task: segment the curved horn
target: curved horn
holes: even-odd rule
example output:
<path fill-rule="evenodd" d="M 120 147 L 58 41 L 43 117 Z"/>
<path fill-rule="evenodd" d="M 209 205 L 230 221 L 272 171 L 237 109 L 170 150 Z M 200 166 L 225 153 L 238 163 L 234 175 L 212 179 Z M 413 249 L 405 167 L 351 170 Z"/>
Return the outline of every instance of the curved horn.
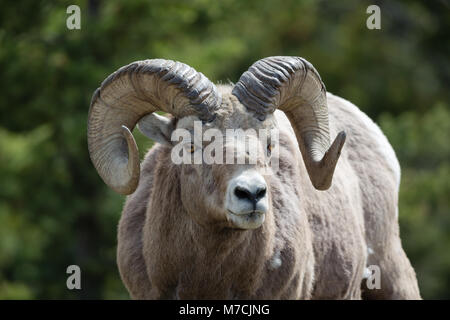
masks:
<path fill-rule="evenodd" d="M 185 64 L 168 60 L 156 59 L 135 62 L 121 68 L 109 76 L 93 94 L 88 117 L 88 148 L 91 159 L 97 171 L 106 184 L 118 193 L 127 194 L 133 193 L 138 184 L 140 171 L 139 153 L 134 139 L 131 133 L 136 124 L 143 116 L 158 110 L 173 114 L 176 118 L 196 114 L 203 120 L 209 120 L 213 115 L 215 108 L 220 105 L 220 95 L 215 85 L 202 74 Z"/>
<path fill-rule="evenodd" d="M 327 100 L 325 87 L 318 73 L 312 65 L 304 59 L 299 57 L 286 57 L 280 56 L 261 59 L 255 63 L 242 75 L 232 92 L 248 109 L 256 114 L 259 119 L 264 119 L 266 114 L 274 112 L 277 107 L 285 112 L 295 131 L 302 155 L 311 181 L 316 189 L 325 190 L 330 187 L 334 170 L 346 137 L 343 131 L 339 133 L 330 147 L 330 141 Z"/>

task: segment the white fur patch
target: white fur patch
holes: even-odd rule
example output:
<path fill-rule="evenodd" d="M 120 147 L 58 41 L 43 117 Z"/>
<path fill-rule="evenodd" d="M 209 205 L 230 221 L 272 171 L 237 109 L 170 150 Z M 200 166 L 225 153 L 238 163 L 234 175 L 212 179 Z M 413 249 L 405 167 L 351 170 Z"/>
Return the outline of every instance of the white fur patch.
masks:
<path fill-rule="evenodd" d="M 280 251 L 276 251 L 276 252 L 272 258 L 270 262 L 270 265 L 272 269 L 276 269 L 280 267 L 282 265 L 282 261 L 280 257 Z"/>
<path fill-rule="evenodd" d="M 366 267 L 365 269 L 364 267 L 363 278 L 363 279 L 367 279 L 371 276 L 372 272 L 369 270 L 370 269 Z"/>

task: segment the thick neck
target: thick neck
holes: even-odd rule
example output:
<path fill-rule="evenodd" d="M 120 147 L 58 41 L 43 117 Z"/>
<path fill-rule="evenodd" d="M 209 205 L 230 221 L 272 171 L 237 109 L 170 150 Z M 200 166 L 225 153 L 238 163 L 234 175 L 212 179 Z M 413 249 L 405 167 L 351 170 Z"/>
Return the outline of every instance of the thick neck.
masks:
<path fill-rule="evenodd" d="M 212 299 L 253 298 L 260 286 L 267 263 L 273 253 L 275 225 L 273 213 L 269 211 L 263 224 L 260 228 L 252 230 L 241 230 L 221 227 L 208 224 L 199 225 L 192 217 L 200 215 L 189 214 L 181 202 L 181 193 L 179 167 L 167 165 L 170 161 L 170 154 L 168 150 L 161 158 L 160 162 L 155 171 L 155 179 L 154 184 L 161 187 L 152 190 L 151 210 L 152 214 L 147 217 L 144 237 L 152 240 L 145 242 L 144 248 L 147 266 L 150 277 L 162 295 L 187 299 Z"/>
<path fill-rule="evenodd" d="M 260 228 L 252 230 L 241 230 L 237 229 L 201 226 L 195 223 L 192 219 L 187 223 L 190 241 L 192 241 L 193 251 L 186 256 L 186 270 L 180 284 L 180 296 L 184 293 L 188 296 L 198 298 L 216 298 L 221 297 L 225 299 L 240 298 L 250 298 L 254 296 L 261 285 L 262 275 L 273 252 L 274 236 L 273 231 L 273 217 L 271 212 L 267 214 L 266 220 Z"/>

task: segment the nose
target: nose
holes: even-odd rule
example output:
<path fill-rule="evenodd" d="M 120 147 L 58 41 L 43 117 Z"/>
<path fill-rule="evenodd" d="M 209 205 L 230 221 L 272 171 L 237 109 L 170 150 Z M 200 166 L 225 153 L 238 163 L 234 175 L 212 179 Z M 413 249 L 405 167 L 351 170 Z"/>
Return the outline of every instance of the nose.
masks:
<path fill-rule="evenodd" d="M 236 227 L 242 229 L 254 229 L 261 226 L 265 219 L 265 215 L 269 209 L 269 194 L 270 190 L 263 176 L 255 170 L 246 170 L 241 172 L 229 181 L 226 195 L 225 208 L 227 212 L 227 219 Z"/>
<path fill-rule="evenodd" d="M 257 172 L 253 170 L 249 170 L 242 173 L 230 181 L 230 187 L 229 191 L 231 195 L 231 200 L 241 211 L 252 210 L 258 210 L 264 207 L 264 204 L 267 197 L 267 187 L 265 179 Z"/>
<path fill-rule="evenodd" d="M 266 186 L 259 186 L 252 188 L 245 187 L 241 186 L 236 186 L 234 190 L 234 193 L 237 198 L 241 200 L 247 200 L 253 203 L 253 206 L 256 207 L 256 203 L 266 195 Z"/>

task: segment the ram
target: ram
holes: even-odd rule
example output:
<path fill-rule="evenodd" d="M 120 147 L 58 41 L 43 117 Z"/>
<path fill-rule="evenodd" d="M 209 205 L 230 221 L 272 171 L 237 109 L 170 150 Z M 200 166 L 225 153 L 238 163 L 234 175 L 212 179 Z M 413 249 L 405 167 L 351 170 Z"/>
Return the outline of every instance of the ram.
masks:
<path fill-rule="evenodd" d="M 235 85 L 214 85 L 203 74 L 180 62 L 158 59 L 134 62 L 112 73 L 94 93 L 88 117 L 88 144 L 91 160 L 104 182 L 119 194 L 129 194 L 119 223 L 117 261 L 122 279 L 132 298 L 141 299 L 339 299 L 379 298 L 384 299 L 421 299 L 415 273 L 401 245 L 397 215 L 398 190 L 400 181 L 400 168 L 393 149 L 378 127 L 353 104 L 327 92 L 318 73 L 308 61 L 299 57 L 268 57 L 254 63 Z M 174 163 L 172 150 L 181 143 L 171 136 L 177 129 L 193 134 L 195 123 L 202 123 L 202 130 L 215 129 L 223 135 L 222 152 L 232 155 L 250 157 L 243 145 L 250 144 L 258 150 L 255 161 L 229 163 Z M 143 133 L 157 142 L 149 151 L 141 165 L 137 147 L 131 131 L 137 125 Z M 370 266 L 379 267 L 380 286 L 369 289 L 365 280 Z M 182 144 L 182 152 L 192 153 L 214 142 L 204 139 L 199 145 L 191 142 Z M 279 139 L 259 139 L 261 130 L 277 130 Z M 229 129 L 241 129 L 246 133 L 240 138 L 226 136 Z M 271 167 L 272 156 L 277 157 L 278 167 Z M 158 115 L 156 111 L 168 112 L 169 117 Z"/>

